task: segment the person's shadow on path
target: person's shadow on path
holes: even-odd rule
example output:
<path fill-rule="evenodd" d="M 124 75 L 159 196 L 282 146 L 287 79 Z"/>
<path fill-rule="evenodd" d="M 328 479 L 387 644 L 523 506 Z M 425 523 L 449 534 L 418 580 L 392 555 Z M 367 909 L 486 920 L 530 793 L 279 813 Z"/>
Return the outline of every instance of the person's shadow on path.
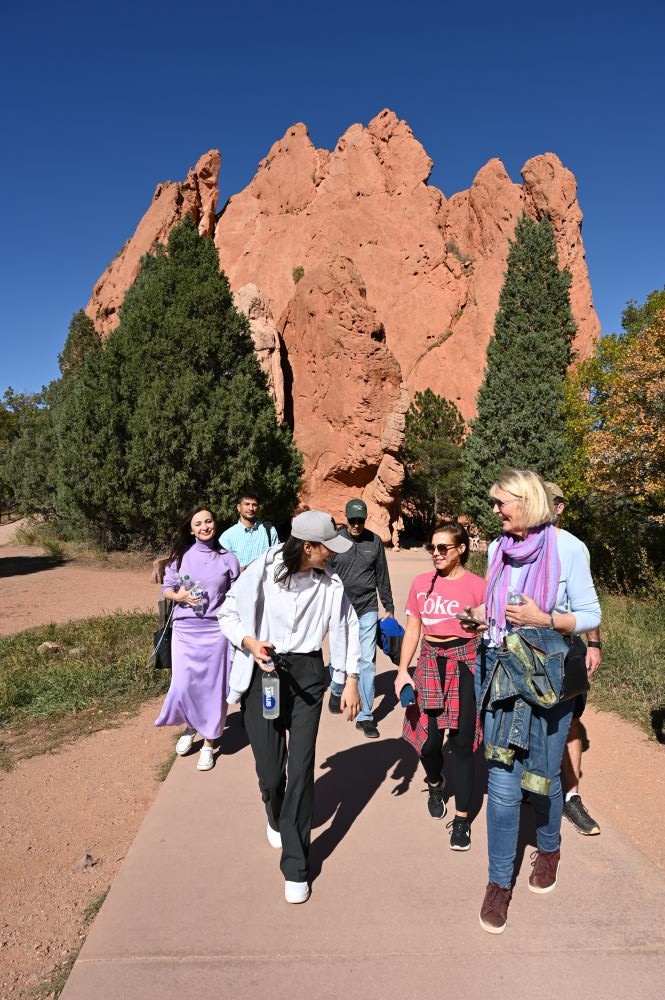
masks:
<path fill-rule="evenodd" d="M 418 759 L 400 739 L 389 738 L 352 747 L 334 754 L 326 759 L 320 766 L 328 772 L 316 780 L 313 828 L 319 828 L 333 818 L 331 825 L 312 842 L 310 853 L 310 875 L 313 880 L 320 874 L 324 864 L 341 842 L 356 820 L 387 778 L 400 782 L 392 790 L 393 795 L 402 795 L 408 790 L 418 764 Z"/>
<path fill-rule="evenodd" d="M 374 720 L 377 725 L 382 721 L 398 706 L 399 702 L 394 691 L 394 685 L 397 672 L 394 668 L 377 674 L 375 682 L 375 700 L 381 698 L 381 700 L 373 712 Z"/>
<path fill-rule="evenodd" d="M 12 556 L 0 558 L 0 578 L 33 574 L 64 565 L 66 559 L 58 557 L 42 555 L 36 556 Z"/>
<path fill-rule="evenodd" d="M 217 757 L 234 755 L 246 748 L 250 744 L 244 726 L 242 711 L 235 711 L 228 714 L 225 721 L 225 727 L 218 743 Z"/>

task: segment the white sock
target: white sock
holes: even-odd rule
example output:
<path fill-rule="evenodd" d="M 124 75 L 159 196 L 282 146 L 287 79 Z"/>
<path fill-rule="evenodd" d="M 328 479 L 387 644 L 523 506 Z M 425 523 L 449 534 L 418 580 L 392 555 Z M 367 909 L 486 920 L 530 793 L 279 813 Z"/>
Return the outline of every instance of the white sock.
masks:
<path fill-rule="evenodd" d="M 573 791 L 566 792 L 565 801 L 568 802 L 575 796 L 578 796 L 579 794 L 578 790 Z"/>

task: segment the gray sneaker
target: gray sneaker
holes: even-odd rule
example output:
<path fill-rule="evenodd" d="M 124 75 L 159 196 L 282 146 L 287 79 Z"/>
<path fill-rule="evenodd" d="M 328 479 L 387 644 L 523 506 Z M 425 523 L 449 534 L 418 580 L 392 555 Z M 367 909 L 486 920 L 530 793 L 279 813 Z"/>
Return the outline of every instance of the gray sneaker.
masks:
<path fill-rule="evenodd" d="M 580 796 L 576 794 L 563 804 L 563 814 L 579 833 L 586 836 L 600 835 L 600 828 L 596 821 L 590 816 L 583 803 Z"/>

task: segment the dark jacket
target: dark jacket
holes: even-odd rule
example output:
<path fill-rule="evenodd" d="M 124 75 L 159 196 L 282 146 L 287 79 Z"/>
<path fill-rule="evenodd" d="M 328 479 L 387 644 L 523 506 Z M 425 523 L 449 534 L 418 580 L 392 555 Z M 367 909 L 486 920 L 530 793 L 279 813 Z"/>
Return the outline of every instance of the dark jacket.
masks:
<path fill-rule="evenodd" d="M 395 613 L 384 546 L 379 536 L 365 528 L 357 539 L 350 535 L 346 527 L 342 527 L 339 533 L 353 542 L 351 549 L 344 553 L 335 555 L 328 563 L 342 580 L 346 594 L 358 616 L 369 611 L 378 611 L 377 589 L 384 609 L 391 614 Z"/>

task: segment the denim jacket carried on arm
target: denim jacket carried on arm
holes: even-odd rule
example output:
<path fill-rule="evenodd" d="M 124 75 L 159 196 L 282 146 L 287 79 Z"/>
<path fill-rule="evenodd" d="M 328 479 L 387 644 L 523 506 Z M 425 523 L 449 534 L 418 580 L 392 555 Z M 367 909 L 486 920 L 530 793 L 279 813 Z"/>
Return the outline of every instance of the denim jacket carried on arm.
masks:
<path fill-rule="evenodd" d="M 485 758 L 511 767 L 517 749 L 523 752 L 522 787 L 539 794 L 548 795 L 552 776 L 548 775 L 547 746 L 548 710 L 559 703 L 564 671 L 564 662 L 570 642 L 553 629 L 529 627 L 509 632 L 500 648 L 483 647 L 479 653 L 480 662 L 475 674 L 478 710 L 484 726 Z"/>

